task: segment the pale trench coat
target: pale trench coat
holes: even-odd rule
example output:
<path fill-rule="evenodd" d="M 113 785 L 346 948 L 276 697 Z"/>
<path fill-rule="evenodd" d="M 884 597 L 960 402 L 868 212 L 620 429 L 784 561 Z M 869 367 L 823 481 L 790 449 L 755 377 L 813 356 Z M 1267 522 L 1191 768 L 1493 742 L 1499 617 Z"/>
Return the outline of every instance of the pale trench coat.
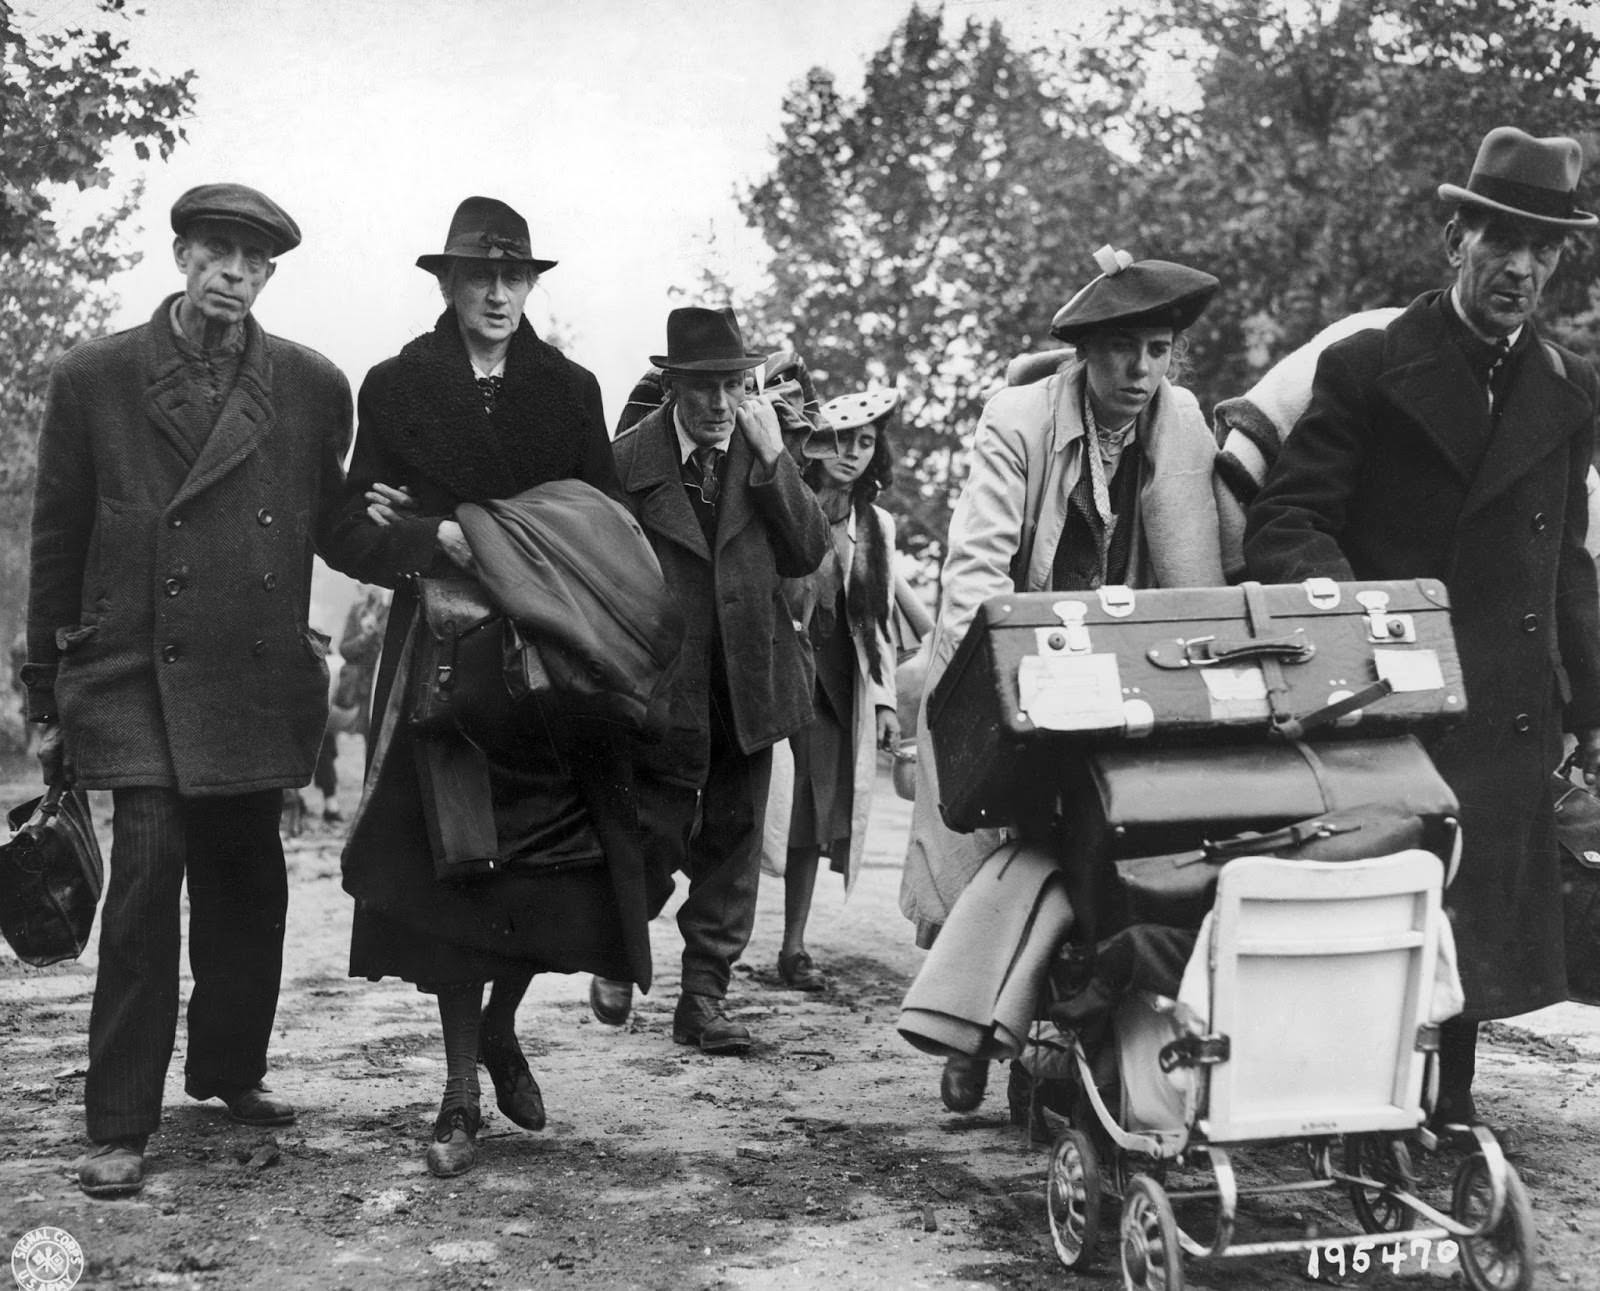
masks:
<path fill-rule="evenodd" d="M 1086 370 L 1074 359 L 1045 381 L 1003 389 L 987 403 L 975 434 L 969 476 L 952 517 L 942 578 L 940 611 L 933 635 L 918 727 L 916 797 L 900 895 L 901 911 L 917 925 L 917 944 L 927 946 L 981 863 L 1004 838 L 998 829 L 961 834 L 948 830 L 938 812 L 939 791 L 926 702 L 980 606 L 988 598 L 1014 591 L 1013 564 L 1019 556 L 1025 571 L 1021 591 L 1048 591 L 1056 552 L 1066 522 L 1068 498 L 1081 476 L 1086 431 L 1081 412 Z M 1145 462 L 1129 581 L 1136 586 L 1218 586 L 1224 584 L 1214 475 L 1215 441 L 1193 394 L 1164 381 L 1140 418 L 1138 436 Z"/>
<path fill-rule="evenodd" d="M 851 844 L 845 872 L 846 892 L 852 891 L 862 863 L 876 775 L 876 708 L 896 709 L 895 680 L 897 653 L 886 626 L 893 616 L 894 581 L 892 567 L 896 531 L 892 516 L 876 505 L 870 510 L 891 560 L 890 577 L 885 588 L 886 604 L 880 608 L 883 624 L 851 625 L 856 668 L 851 729 L 854 733 Z M 762 865 L 765 872 L 780 877 L 785 871 L 794 782 L 793 758 L 787 740 L 775 748 L 773 773 L 764 828 Z M 857 517 L 853 508 L 847 520 L 852 561 L 856 549 Z M 870 651 L 877 653 L 881 682 L 872 679 Z M 843 570 L 847 585 L 852 569 Z"/>

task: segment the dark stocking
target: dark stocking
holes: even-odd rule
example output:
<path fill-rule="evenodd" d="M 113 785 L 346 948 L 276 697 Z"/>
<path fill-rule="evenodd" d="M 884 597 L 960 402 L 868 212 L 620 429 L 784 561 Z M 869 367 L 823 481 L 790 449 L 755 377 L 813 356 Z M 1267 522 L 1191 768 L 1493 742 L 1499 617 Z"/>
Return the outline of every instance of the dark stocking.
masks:
<path fill-rule="evenodd" d="M 1451 1122 L 1471 1123 L 1476 1117 L 1471 1092 L 1475 1071 L 1475 1051 L 1479 1023 L 1473 1020 L 1451 1018 L 1441 1023 L 1439 1058 L 1440 1067 L 1439 1096 L 1435 1119 Z"/>
<path fill-rule="evenodd" d="M 785 900 L 784 930 L 781 953 L 787 957 L 804 950 L 804 936 L 812 904 L 814 886 L 819 864 L 820 848 L 814 847 L 788 848 L 784 880 Z"/>
<path fill-rule="evenodd" d="M 477 1113 L 480 1090 L 477 1073 L 480 1011 L 482 1007 L 483 985 L 481 981 L 442 988 L 437 995 L 446 1056 L 446 1081 L 441 1113 L 456 1107 L 463 1107 Z"/>
<path fill-rule="evenodd" d="M 516 1048 L 516 1012 L 534 976 L 533 969 L 520 969 L 513 973 L 501 975 L 493 980 L 488 1002 L 483 1011 L 481 1032 L 483 1042 L 487 1047 Z"/>

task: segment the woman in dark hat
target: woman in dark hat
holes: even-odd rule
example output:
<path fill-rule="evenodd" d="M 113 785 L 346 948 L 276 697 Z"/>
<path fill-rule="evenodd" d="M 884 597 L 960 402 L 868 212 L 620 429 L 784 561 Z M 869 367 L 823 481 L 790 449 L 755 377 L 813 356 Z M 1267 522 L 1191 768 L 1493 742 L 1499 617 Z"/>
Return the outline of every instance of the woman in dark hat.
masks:
<path fill-rule="evenodd" d="M 376 683 L 367 790 L 343 856 L 344 886 L 355 898 L 351 976 L 399 977 L 438 997 L 447 1064 L 445 1090 L 426 1164 L 438 1176 L 458 1175 L 473 1165 L 480 1118 L 477 1064 L 488 1069 L 501 1113 L 528 1130 L 544 1126 L 543 1101 L 515 1035 L 515 1012 L 535 972 L 596 972 L 648 987 L 650 968 L 642 867 L 623 812 L 627 757 L 608 737 L 568 721 L 557 731 L 519 725 L 483 742 L 501 872 L 472 882 L 436 880 L 422 763 L 431 751 L 409 731 L 405 688 L 395 681 L 418 605 L 409 575 L 459 576 L 473 561 L 454 510 L 463 503 L 507 498 L 540 484 L 577 478 L 614 497 L 618 487 L 596 379 L 539 338 L 523 316 L 527 295 L 552 262 L 531 256 L 526 221 L 502 201 L 472 196 L 457 208 L 443 253 L 419 257 L 418 266 L 437 277 L 447 306 L 435 326 L 369 372 L 359 395 L 357 437 L 331 563 L 362 581 L 396 589 Z M 440 796 L 435 817 L 452 806 Z"/>
<path fill-rule="evenodd" d="M 819 860 L 825 854 L 850 891 L 862 861 L 876 763 L 874 748 L 897 748 L 899 737 L 895 684 L 896 654 L 889 627 L 893 611 L 895 530 L 892 517 L 873 501 L 892 481 L 893 452 L 887 428 L 900 399 L 894 390 L 872 389 L 831 400 L 821 408 L 821 419 L 837 436 L 837 453 L 809 461 L 804 473 L 831 525 L 832 544 L 819 569 L 804 581 L 816 674 L 813 722 L 790 739 L 794 771 L 785 863 L 785 921 L 777 972 L 784 985 L 803 991 L 821 991 L 827 984 L 804 944 Z"/>
<path fill-rule="evenodd" d="M 1095 257 L 1102 272 L 1054 316 L 1051 333 L 1073 349 L 1043 380 L 1007 387 L 987 403 L 975 435 L 968 479 L 952 516 L 941 583 L 942 601 L 931 647 L 925 696 L 932 688 L 984 599 L 1013 591 L 1086 590 L 1117 583 L 1138 587 L 1222 585 L 1217 505 L 1213 491 L 1214 439 L 1193 395 L 1167 380 L 1184 330 L 1199 317 L 1219 283 L 1212 275 L 1164 260 L 1137 261 L 1106 246 Z M 930 945 L 958 895 L 1000 840 L 995 830 L 956 835 L 945 827 L 938 813 L 939 793 L 925 713 L 919 724 L 918 781 L 901 895 L 902 911 L 916 924 L 919 945 Z M 988 1064 L 959 1054 L 948 1061 L 941 1092 L 950 1110 L 969 1111 L 982 1099 Z"/>

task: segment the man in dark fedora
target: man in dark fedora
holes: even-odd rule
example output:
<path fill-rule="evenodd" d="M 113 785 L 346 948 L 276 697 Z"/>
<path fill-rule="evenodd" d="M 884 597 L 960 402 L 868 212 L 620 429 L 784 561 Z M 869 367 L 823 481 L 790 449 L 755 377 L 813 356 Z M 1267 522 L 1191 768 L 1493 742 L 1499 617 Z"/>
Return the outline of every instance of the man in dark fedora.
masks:
<path fill-rule="evenodd" d="M 1329 346 L 1319 358 L 1309 405 L 1289 435 L 1246 520 L 1245 557 L 1250 576 L 1265 581 L 1434 577 L 1447 583 L 1470 710 L 1461 725 L 1432 744 L 1429 751 L 1460 799 L 1464 849 L 1460 872 L 1445 896 L 1460 952 L 1467 1011 L 1443 1027 L 1436 1126 L 1471 1124 L 1478 1118 L 1471 1093 L 1478 1021 L 1526 1012 L 1566 998 L 1561 899 L 1548 775 L 1560 759 L 1563 730 L 1576 735 L 1584 774 L 1592 783 L 1600 760 L 1600 626 L 1594 565 L 1585 551 L 1585 478 L 1593 448 L 1598 379 L 1588 362 L 1540 337 L 1533 315 L 1568 238 L 1600 222 L 1574 205 L 1582 156 L 1576 140 L 1499 127 L 1484 137 L 1466 187 L 1443 183 L 1437 193 L 1454 208 L 1443 235 L 1454 284 L 1420 297 L 1385 328 L 1364 331 Z"/>
<path fill-rule="evenodd" d="M 742 1053 L 751 1043 L 748 1029 L 726 1017 L 724 1001 L 733 965 L 749 941 L 755 912 L 763 818 L 771 772 L 772 746 L 810 722 L 813 670 L 807 647 L 786 608 L 779 580 L 807 575 L 820 565 L 828 543 L 828 524 L 785 444 L 770 397 L 746 393 L 746 373 L 762 366 L 765 356 L 747 351 L 733 311 L 680 307 L 667 318 L 667 354 L 650 357 L 661 372 L 667 400 L 614 442 L 624 498 L 646 532 L 688 624 L 680 669 L 670 693 L 667 736 L 644 751 L 637 783 L 639 814 L 657 865 L 687 873 L 690 890 L 677 918 L 684 940 L 681 995 L 674 1015 L 673 1039 L 711 1053 Z M 590 1001 L 601 1022 L 625 1022 L 631 1001 L 629 984 L 595 978 Z"/>
<path fill-rule="evenodd" d="M 191 969 L 185 1087 L 191 1098 L 221 1098 L 233 1119 L 254 1126 L 290 1124 L 295 1110 L 262 1088 L 281 972 L 288 880 L 277 826 L 282 790 L 309 780 L 327 716 L 327 639 L 307 626 L 313 547 L 322 543 L 340 496 L 352 411 L 348 382 L 322 355 L 264 332 L 250 312 L 281 256 L 300 242 L 300 229 L 275 201 L 243 185 L 224 183 L 191 188 L 171 208 L 174 256 L 186 288 L 162 301 L 147 324 L 72 348 L 53 370 L 39 450 L 32 528 L 27 677 L 31 718 L 45 729 L 39 756 L 47 775 L 113 793 L 112 845 L 90 1029 L 85 1106 L 91 1150 L 79 1163 L 78 1182 L 91 1195 L 125 1194 L 141 1187 L 146 1139 L 157 1128 L 178 1015 L 181 891 L 187 879 Z"/>

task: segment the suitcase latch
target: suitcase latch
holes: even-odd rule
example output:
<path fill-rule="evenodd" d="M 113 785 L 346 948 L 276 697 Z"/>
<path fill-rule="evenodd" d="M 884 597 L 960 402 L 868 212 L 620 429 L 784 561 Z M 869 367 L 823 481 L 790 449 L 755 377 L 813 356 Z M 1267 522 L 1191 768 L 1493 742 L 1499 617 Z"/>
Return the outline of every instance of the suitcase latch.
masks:
<path fill-rule="evenodd" d="M 1096 589 L 1102 608 L 1108 616 L 1116 618 L 1126 618 L 1134 612 L 1135 604 L 1135 593 L 1133 588 L 1125 585 L 1104 585 Z"/>
<path fill-rule="evenodd" d="M 1039 654 L 1086 654 L 1091 652 L 1091 640 L 1085 620 L 1087 605 L 1081 601 L 1063 600 L 1052 604 L 1051 610 L 1061 621 L 1062 627 L 1043 627 L 1036 629 L 1036 649 Z"/>
<path fill-rule="evenodd" d="M 1315 608 L 1321 610 L 1330 610 L 1338 607 L 1341 599 L 1340 585 L 1332 578 L 1314 577 L 1304 580 L 1304 587 L 1310 604 Z"/>
<path fill-rule="evenodd" d="M 1379 590 L 1370 589 L 1358 592 L 1355 597 L 1367 612 L 1369 642 L 1413 642 L 1417 640 L 1414 619 L 1411 614 L 1392 614 L 1388 612 L 1389 594 Z"/>

